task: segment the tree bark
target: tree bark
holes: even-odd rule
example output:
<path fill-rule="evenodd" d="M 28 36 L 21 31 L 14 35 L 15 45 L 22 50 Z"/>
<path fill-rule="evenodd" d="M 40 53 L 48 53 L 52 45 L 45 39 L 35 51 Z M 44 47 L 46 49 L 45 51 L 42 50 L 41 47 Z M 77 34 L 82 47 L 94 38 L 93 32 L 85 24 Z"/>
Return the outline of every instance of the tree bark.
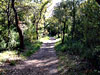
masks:
<path fill-rule="evenodd" d="M 9 49 L 9 41 L 10 37 L 9 39 L 10 33 L 10 29 L 9 31 L 10 25 L 10 0 L 8 2 L 7 10 L 7 14 L 8 26 L 8 34 L 7 45 L 7 49 Z"/>
<path fill-rule="evenodd" d="M 72 15 L 73 19 L 73 23 L 72 28 L 71 34 L 72 32 L 72 41 L 74 38 L 75 33 L 75 29 L 76 19 L 75 21 L 76 17 L 75 19 L 76 14 L 75 16 L 75 9 L 76 11 L 75 6 L 75 0 L 73 0 L 73 17 Z"/>
<path fill-rule="evenodd" d="M 38 24 L 36 24 L 36 34 L 37 36 L 36 37 L 38 41 Z"/>
<path fill-rule="evenodd" d="M 64 43 L 65 37 L 65 32 L 66 20 L 64 23 L 63 32 L 63 36 L 62 43 Z"/>
<path fill-rule="evenodd" d="M 59 32 L 60 29 L 58 25 L 58 38 L 60 37 L 59 33 L 60 35 L 60 30 Z"/>
<path fill-rule="evenodd" d="M 42 14 L 43 10 L 45 7 L 49 2 L 50 1 L 46 1 L 42 6 L 39 13 L 39 17 L 37 22 L 36 25 L 36 29 L 37 39 L 38 41 L 39 35 L 38 30 L 38 26 L 39 22 L 41 19 Z"/>
<path fill-rule="evenodd" d="M 22 32 L 22 31 L 19 26 L 18 23 L 18 16 L 17 12 L 15 8 L 14 2 L 16 1 L 14 0 L 12 0 L 12 6 L 15 16 L 15 21 L 18 33 L 19 33 L 20 44 L 20 48 L 23 49 L 24 49 L 24 38 Z"/>

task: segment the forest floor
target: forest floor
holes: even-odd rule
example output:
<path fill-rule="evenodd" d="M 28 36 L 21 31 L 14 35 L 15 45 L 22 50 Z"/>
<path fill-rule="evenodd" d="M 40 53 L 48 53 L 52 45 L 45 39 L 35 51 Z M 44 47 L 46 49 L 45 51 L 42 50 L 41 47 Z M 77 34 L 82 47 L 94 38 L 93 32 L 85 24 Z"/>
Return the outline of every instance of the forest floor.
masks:
<path fill-rule="evenodd" d="M 40 49 L 38 50 L 40 51 L 38 51 L 27 59 L 25 60 L 19 61 L 15 66 L 5 65 L 0 66 L 0 68 L 4 70 L 4 72 L 0 73 L 2 75 L 58 75 L 58 69 L 57 71 L 58 61 L 55 50 L 54 49 L 54 45 L 59 39 L 57 40 L 51 37 L 49 40 L 44 41 Z"/>

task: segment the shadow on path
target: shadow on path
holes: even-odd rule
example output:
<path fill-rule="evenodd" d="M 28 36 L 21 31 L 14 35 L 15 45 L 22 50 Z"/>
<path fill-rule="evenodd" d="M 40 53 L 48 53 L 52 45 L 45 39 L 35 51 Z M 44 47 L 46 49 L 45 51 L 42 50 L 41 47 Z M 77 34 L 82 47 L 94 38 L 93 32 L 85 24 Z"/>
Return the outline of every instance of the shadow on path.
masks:
<path fill-rule="evenodd" d="M 4 68 L 8 69 L 7 70 L 5 74 L 6 75 L 58 75 L 57 67 L 58 61 L 54 48 L 54 46 L 55 42 L 59 41 L 57 40 L 52 37 L 51 36 L 50 40 L 46 41 L 42 44 L 42 46 L 39 51 L 34 54 L 26 60 L 22 62 L 21 61 L 19 65 L 18 63 L 16 66 L 12 66 L 14 67 L 7 65 L 9 66 L 5 65 L 7 66 L 0 66 L 0 68 L 6 69 Z"/>

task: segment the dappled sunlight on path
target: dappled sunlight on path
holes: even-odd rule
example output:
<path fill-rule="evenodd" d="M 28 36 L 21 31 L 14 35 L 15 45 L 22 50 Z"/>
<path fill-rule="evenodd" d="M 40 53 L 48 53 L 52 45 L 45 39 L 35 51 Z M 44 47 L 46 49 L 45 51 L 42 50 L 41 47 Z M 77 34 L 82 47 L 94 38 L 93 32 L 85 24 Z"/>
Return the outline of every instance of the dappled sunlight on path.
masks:
<path fill-rule="evenodd" d="M 6 68 L 7 70 L 7 75 L 24 75 L 22 74 L 27 75 L 58 75 L 57 64 L 58 64 L 58 60 L 55 52 L 54 47 L 55 42 L 60 41 L 53 38 L 49 38 L 51 39 L 44 42 L 43 43 L 39 51 L 34 54 L 26 60 L 22 62 L 19 63 L 21 64 L 16 64 L 18 65 L 11 67 L 13 66 L 9 66 L 9 65 L 5 67 L 6 66 L 2 66 L 2 68 Z"/>
<path fill-rule="evenodd" d="M 60 40 L 62 39 L 58 38 L 60 39 L 56 39 L 52 37 L 51 36 L 50 40 L 45 40 L 41 42 L 46 43 L 55 43 Z"/>

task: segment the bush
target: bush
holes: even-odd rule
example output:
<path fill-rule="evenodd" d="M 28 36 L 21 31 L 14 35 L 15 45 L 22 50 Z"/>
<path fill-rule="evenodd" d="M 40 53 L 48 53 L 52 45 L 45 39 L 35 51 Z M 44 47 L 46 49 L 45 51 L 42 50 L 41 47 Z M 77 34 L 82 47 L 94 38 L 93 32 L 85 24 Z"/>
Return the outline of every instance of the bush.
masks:
<path fill-rule="evenodd" d="M 57 48 L 64 52 L 67 52 L 71 54 L 82 54 L 84 48 L 84 44 L 79 41 L 76 41 L 68 40 L 63 44 L 59 43 L 61 44 L 57 44 L 59 45 L 55 48 L 59 47 Z"/>
<path fill-rule="evenodd" d="M 25 57 L 30 56 L 38 50 L 39 50 L 40 46 L 41 46 L 42 42 L 37 41 L 31 42 L 27 40 L 28 41 L 25 41 L 26 44 L 25 45 L 27 49 L 23 54 L 23 56 L 27 56 Z"/>
<path fill-rule="evenodd" d="M 8 65 L 15 66 L 16 65 L 16 61 L 14 60 L 10 61 L 10 64 Z"/>
<path fill-rule="evenodd" d="M 8 32 L 6 31 L 4 31 L 4 33 L 0 35 L 0 50 L 2 51 L 3 50 L 7 50 L 9 47 L 9 49 L 13 49 L 13 48 L 17 47 L 17 46 L 19 43 L 19 38 L 18 40 L 19 36 L 18 34 L 14 29 L 10 30 L 9 38 L 8 36 Z M 8 45 L 7 46 L 7 44 L 8 44 Z"/>

